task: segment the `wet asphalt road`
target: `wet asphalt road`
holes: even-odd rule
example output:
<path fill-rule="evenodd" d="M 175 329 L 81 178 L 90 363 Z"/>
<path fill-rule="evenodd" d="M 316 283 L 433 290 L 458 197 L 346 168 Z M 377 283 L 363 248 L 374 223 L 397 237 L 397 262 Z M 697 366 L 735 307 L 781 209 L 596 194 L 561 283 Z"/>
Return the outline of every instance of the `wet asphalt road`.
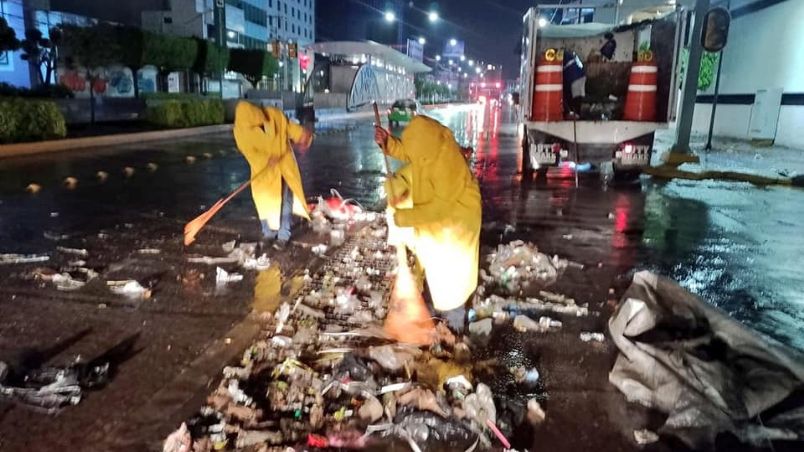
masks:
<path fill-rule="evenodd" d="M 78 298 L 42 288 L 42 284 L 26 279 L 34 266 L 2 266 L 0 275 L 0 359 L 10 360 L 26 349 L 47 349 L 88 327 L 90 334 L 52 354 L 55 361 L 79 354 L 95 354 L 140 330 L 144 349 L 163 349 L 146 370 L 136 357 L 121 365 L 120 379 L 135 385 L 137 381 L 168 379 L 246 315 L 266 287 L 277 288 L 289 275 L 289 269 L 305 265 L 302 259 L 291 259 L 280 273 L 247 279 L 242 286 L 219 294 L 209 287 L 210 272 L 182 267 L 180 238 L 183 225 L 248 177 L 247 166 L 235 149 L 229 134 L 185 140 L 80 153 L 0 160 L 0 253 L 52 253 L 54 264 L 70 259 L 53 251 L 57 245 L 89 249 L 88 261 L 104 274 L 150 281 L 162 288 L 148 306 L 118 300 L 100 288 Z M 607 187 L 597 174 L 582 176 L 578 187 L 569 170 L 553 170 L 546 181 L 523 181 L 519 174 L 519 136 L 508 111 L 486 111 L 473 107 L 454 107 L 432 113 L 452 128 L 459 143 L 475 148 L 472 164 L 481 183 L 484 203 L 484 246 L 519 238 L 535 242 L 543 251 L 571 258 L 595 270 L 566 289 L 580 300 L 602 302 L 612 286 L 619 293 L 628 283 L 633 270 L 649 269 L 668 276 L 761 333 L 799 349 L 804 349 L 804 264 L 802 191 L 783 188 L 758 189 L 749 185 L 718 182 L 654 182 L 647 178 L 637 187 Z M 373 131 L 367 121 L 319 133 L 311 150 L 297 156 L 308 197 L 326 194 L 333 188 L 371 208 L 381 203 L 382 159 L 372 141 Z M 202 254 L 235 237 L 256 240 L 259 229 L 249 197 L 243 195 L 222 211 L 202 234 L 195 251 Z M 17 447 L 38 443 L 8 439 L 8 435 L 23 428 L 31 435 L 46 434 L 47 426 L 31 427 L 15 408 L 0 406 L 0 438 Z M 128 403 L 159 388 L 159 381 L 113 399 L 113 403 Z M 150 260 L 136 253 L 140 248 L 157 248 L 180 257 Z M 78 425 L 103 425 L 86 409 Z M 65 177 L 78 178 L 77 188 L 70 190 L 61 185 Z M 30 182 L 44 187 L 36 196 L 24 191 Z M 81 405 L 110 403 L 102 398 L 89 398 Z M 95 176 L 99 170 L 110 174 L 103 183 Z M 166 279 L 177 267 L 181 277 Z M 74 438 L 84 438 L 83 432 L 73 432 Z M 126 166 L 135 171 L 126 177 Z"/>

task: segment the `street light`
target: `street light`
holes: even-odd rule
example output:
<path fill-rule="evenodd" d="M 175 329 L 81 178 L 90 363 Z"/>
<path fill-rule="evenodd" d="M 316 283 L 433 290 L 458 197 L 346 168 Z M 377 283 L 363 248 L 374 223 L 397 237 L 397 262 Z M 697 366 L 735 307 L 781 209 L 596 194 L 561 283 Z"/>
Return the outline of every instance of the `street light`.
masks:
<path fill-rule="evenodd" d="M 420 45 L 425 45 L 426 43 L 426 39 L 424 37 L 420 37 L 419 36 L 418 41 Z"/>
<path fill-rule="evenodd" d="M 454 46 L 453 47 L 457 45 L 457 40 L 455 38 L 451 38 L 449 42 L 450 46 Z"/>
<path fill-rule="evenodd" d="M 454 65 L 454 62 L 451 58 L 448 62 L 448 63 L 450 66 Z"/>
<path fill-rule="evenodd" d="M 494 68 L 494 66 L 490 64 L 487 65 L 487 70 L 493 70 Z"/>
<path fill-rule="evenodd" d="M 465 80 L 468 76 L 468 75 L 467 73 L 463 73 L 463 77 Z"/>
<path fill-rule="evenodd" d="M 461 55 L 460 59 L 462 62 L 466 60 L 466 59 L 465 55 Z"/>
<path fill-rule="evenodd" d="M 280 67 L 283 67 L 284 65 L 284 61 L 280 60 L 278 63 L 279 68 Z"/>
<path fill-rule="evenodd" d="M 468 64 L 470 67 L 474 66 L 474 60 L 470 60 L 469 59 Z"/>
<path fill-rule="evenodd" d="M 384 17 L 387 22 L 391 23 L 395 21 L 396 19 L 395 13 L 391 11 L 387 11 L 384 13 Z"/>
<path fill-rule="evenodd" d="M 481 69 L 480 67 L 476 67 L 475 70 L 476 74 L 480 74 L 481 73 Z"/>
<path fill-rule="evenodd" d="M 545 27 L 548 23 L 547 19 L 543 17 L 540 17 L 538 21 L 538 26 L 541 28 Z"/>
<path fill-rule="evenodd" d="M 439 19 L 439 15 L 436 11 L 432 11 L 428 13 L 428 18 L 431 23 L 434 23 L 438 21 Z"/>
<path fill-rule="evenodd" d="M 435 58 L 436 61 L 441 61 L 441 57 L 440 55 L 436 55 Z"/>

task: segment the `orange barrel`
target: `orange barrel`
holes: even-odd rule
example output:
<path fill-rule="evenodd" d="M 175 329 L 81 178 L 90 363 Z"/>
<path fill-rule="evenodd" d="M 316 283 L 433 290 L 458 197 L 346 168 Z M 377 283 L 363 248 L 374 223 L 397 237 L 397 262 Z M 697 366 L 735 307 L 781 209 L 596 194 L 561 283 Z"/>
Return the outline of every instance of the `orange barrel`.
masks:
<path fill-rule="evenodd" d="M 559 121 L 563 119 L 563 51 L 557 51 L 553 49 L 547 49 L 543 54 L 541 59 L 536 69 L 531 120 L 536 121 Z"/>
<path fill-rule="evenodd" d="M 652 122 L 656 120 L 657 88 L 657 67 L 651 51 L 645 51 L 639 53 L 638 60 L 632 66 L 630 75 L 628 91 L 626 97 L 623 120 Z"/>

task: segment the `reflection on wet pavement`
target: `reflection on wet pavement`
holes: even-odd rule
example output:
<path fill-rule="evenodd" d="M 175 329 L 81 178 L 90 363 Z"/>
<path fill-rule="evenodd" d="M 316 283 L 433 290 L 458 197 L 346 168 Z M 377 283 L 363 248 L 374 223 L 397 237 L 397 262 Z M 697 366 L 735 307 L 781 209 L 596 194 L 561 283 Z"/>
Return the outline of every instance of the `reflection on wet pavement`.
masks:
<path fill-rule="evenodd" d="M 650 269 L 671 277 L 747 325 L 787 344 L 804 350 L 804 295 L 799 291 L 804 277 L 804 240 L 799 231 L 802 223 L 801 192 L 784 188 L 758 189 L 749 185 L 717 182 L 655 182 L 643 177 L 641 188 L 607 188 L 596 175 L 582 177 L 577 188 L 571 169 L 552 170 L 547 180 L 520 180 L 520 138 L 511 109 L 487 110 L 472 106 L 429 112 L 452 128 L 458 142 L 475 150 L 470 162 L 481 184 L 484 203 L 484 240 L 520 238 L 536 242 L 545 252 L 566 255 L 589 266 L 608 268 L 610 281 L 599 284 L 617 286 L 635 269 Z M 248 169 L 227 133 L 184 141 L 77 154 L 62 154 L 0 161 L 0 249 L 4 252 L 48 252 L 53 246 L 42 234 L 78 236 L 128 224 L 158 223 L 154 230 L 169 235 L 247 177 Z M 371 125 L 367 120 L 336 133 L 319 134 L 312 149 L 297 156 L 308 196 L 327 194 L 332 187 L 370 208 L 382 205 L 383 160 L 374 143 Z M 218 215 L 211 226 L 259 233 L 250 199 L 243 195 Z M 25 194 L 24 188 L 33 181 L 44 186 L 38 195 Z M 66 190 L 61 183 L 68 176 L 79 180 L 75 190 Z M 106 182 L 96 179 L 98 170 L 110 173 Z M 130 178 L 123 175 L 125 166 L 137 170 Z M 255 302 L 255 306 L 271 306 L 273 301 Z M 148 163 L 155 163 L 158 169 L 148 172 Z M 187 163 L 186 156 L 196 156 L 195 163 Z"/>
<path fill-rule="evenodd" d="M 282 279 L 281 270 L 278 265 L 273 265 L 267 270 L 257 273 L 255 280 L 254 289 L 253 310 L 256 312 L 267 312 L 272 313 L 277 309 L 281 302 L 281 295 Z"/>

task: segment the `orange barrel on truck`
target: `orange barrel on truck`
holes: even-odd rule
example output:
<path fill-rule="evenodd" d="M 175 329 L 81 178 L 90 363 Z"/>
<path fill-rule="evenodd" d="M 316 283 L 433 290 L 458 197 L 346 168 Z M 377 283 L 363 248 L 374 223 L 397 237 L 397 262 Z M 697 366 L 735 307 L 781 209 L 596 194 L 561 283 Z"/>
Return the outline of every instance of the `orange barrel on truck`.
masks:
<path fill-rule="evenodd" d="M 656 121 L 657 99 L 657 80 L 658 70 L 651 51 L 639 52 L 638 59 L 632 66 L 630 75 L 628 91 L 626 97 L 623 120 L 636 121 L 652 122 Z"/>
<path fill-rule="evenodd" d="M 559 121 L 563 119 L 563 52 L 551 48 L 546 50 L 542 55 L 541 59 L 536 68 L 532 112 L 532 121 Z"/>

